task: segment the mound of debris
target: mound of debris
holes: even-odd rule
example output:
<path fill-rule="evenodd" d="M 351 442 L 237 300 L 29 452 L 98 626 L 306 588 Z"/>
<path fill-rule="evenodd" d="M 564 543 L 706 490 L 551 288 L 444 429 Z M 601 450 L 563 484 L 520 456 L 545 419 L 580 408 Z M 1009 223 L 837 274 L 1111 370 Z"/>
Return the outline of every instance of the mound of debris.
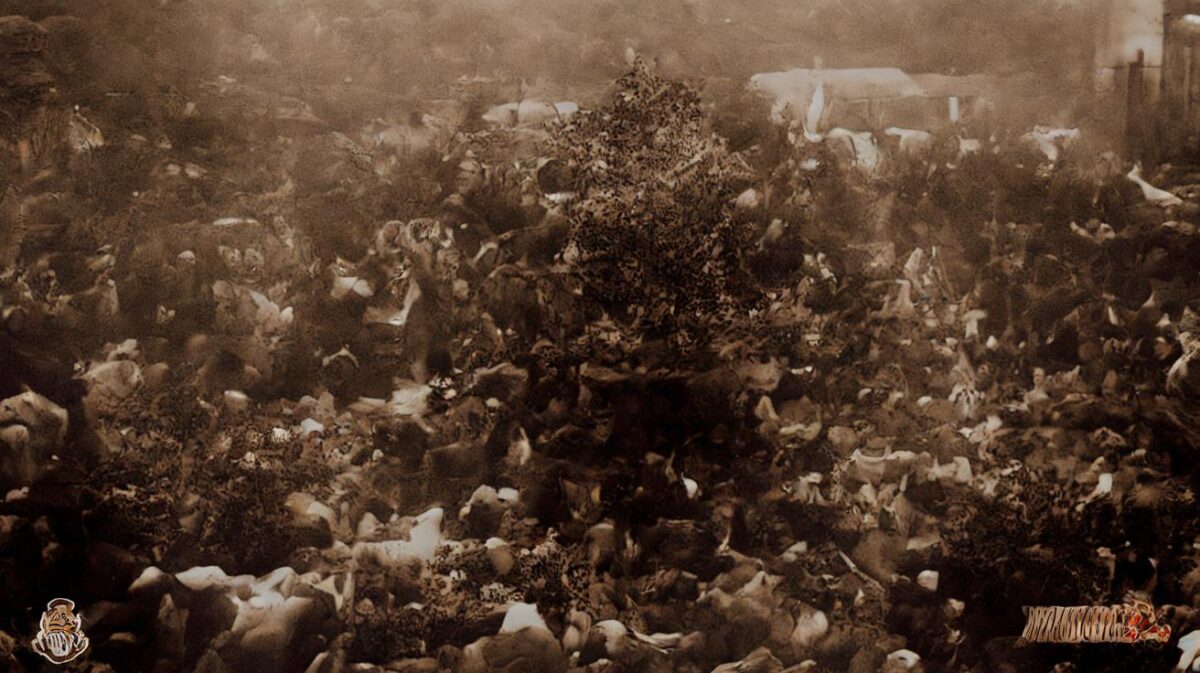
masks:
<path fill-rule="evenodd" d="M 1027 605 L 1111 604 L 1136 595 L 1160 607 L 1175 634 L 1197 629 L 1196 470 L 1197 236 L 1182 196 L 1164 208 L 1134 201 L 1123 175 L 1076 164 L 1021 165 L 1004 149 L 967 159 L 933 154 L 871 181 L 832 156 L 801 144 L 731 152 L 709 129 L 695 92 L 636 65 L 604 106 L 552 122 L 533 156 L 509 127 L 458 136 L 443 156 L 381 162 L 346 135 L 301 124 L 246 131 L 246 148 L 210 133 L 184 103 L 165 133 L 102 130 L 115 149 L 63 167 L 58 208 L 104 205 L 93 218 L 65 218 L 63 244 L 25 244 L 0 274 L 6 398 L 0 404 L 0 573 L 12 591 L 0 608 L 0 656 L 10 670 L 39 670 L 29 644 L 46 601 L 67 595 L 78 604 L 92 648 L 72 665 L 82 671 L 576 671 L 982 671 L 1072 667 L 1103 672 L 1172 665 L 1173 650 L 1013 648 Z M 118 199 L 78 185 L 118 157 L 153 157 L 116 177 L 139 185 Z M 331 236 L 323 204 L 346 201 L 346 227 Z"/>

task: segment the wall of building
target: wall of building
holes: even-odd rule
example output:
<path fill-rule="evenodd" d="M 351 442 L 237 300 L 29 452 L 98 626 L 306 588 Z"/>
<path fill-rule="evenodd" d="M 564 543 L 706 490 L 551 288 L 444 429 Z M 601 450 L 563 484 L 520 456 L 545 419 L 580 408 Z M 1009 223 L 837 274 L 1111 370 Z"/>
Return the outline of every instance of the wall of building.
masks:
<path fill-rule="evenodd" d="M 1103 65 L 1112 66 L 1124 64 L 1136 59 L 1138 50 L 1144 50 L 1147 66 L 1161 66 L 1164 4 L 1161 0 L 1110 0 L 1107 16 L 1108 39 L 1104 49 L 1098 50 L 1097 55 Z"/>
<path fill-rule="evenodd" d="M 1097 91 L 1102 93 L 1117 92 L 1123 85 L 1123 74 L 1128 64 L 1137 60 L 1139 51 L 1143 52 L 1148 91 L 1152 94 L 1157 91 L 1163 57 L 1163 21 L 1164 5 L 1163 0 L 1101 0 L 1101 10 L 1099 21 L 1095 60 L 1096 74 L 1095 82 Z"/>

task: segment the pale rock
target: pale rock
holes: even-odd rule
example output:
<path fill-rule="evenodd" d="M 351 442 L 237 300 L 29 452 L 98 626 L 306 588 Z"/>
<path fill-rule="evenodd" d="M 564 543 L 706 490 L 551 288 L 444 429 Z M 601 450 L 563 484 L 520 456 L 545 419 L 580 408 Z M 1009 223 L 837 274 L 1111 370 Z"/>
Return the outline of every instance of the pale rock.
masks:
<path fill-rule="evenodd" d="M 485 554 L 497 576 L 503 577 L 511 571 L 515 564 L 515 556 L 512 548 L 505 540 L 495 537 L 490 537 L 485 543 Z"/>
<path fill-rule="evenodd" d="M 851 452 L 857 448 L 859 444 L 859 438 L 857 433 L 851 428 L 844 426 L 834 426 L 828 429 L 827 435 L 831 445 L 840 453 L 846 454 Z"/>
<path fill-rule="evenodd" d="M 244 392 L 236 390 L 226 390 L 223 394 L 223 403 L 225 408 L 232 413 L 242 413 L 248 410 L 250 405 L 250 399 Z"/>
<path fill-rule="evenodd" d="M 294 596 L 286 599 L 282 605 L 275 605 L 268 609 L 261 622 L 243 635 L 241 646 L 246 653 L 252 656 L 264 657 L 279 656 L 293 641 L 297 627 L 308 613 L 312 613 L 314 609 L 314 599 Z"/>
<path fill-rule="evenodd" d="M 496 105 L 487 110 L 481 117 L 484 121 L 497 126 L 511 128 L 540 126 L 549 122 L 565 121 L 578 112 L 579 108 L 577 103 L 569 101 L 548 102 L 544 101 L 527 100 Z"/>
<path fill-rule="evenodd" d="M 0 480 L 8 481 L 12 485 L 28 485 L 37 479 L 43 468 L 62 447 L 68 429 L 68 414 L 64 409 L 48 399 L 30 390 L 0 402 Z"/>
<path fill-rule="evenodd" d="M 305 514 L 317 517 L 327 522 L 331 530 L 337 529 L 339 519 L 332 507 L 318 500 L 314 500 L 306 507 Z"/>
<path fill-rule="evenodd" d="M 803 556 L 808 553 L 808 542 L 803 540 L 795 543 L 790 546 L 780 555 L 780 559 L 786 563 L 793 563 L 799 560 Z"/>
<path fill-rule="evenodd" d="M 441 541 L 441 527 L 444 515 L 443 508 L 435 507 L 418 516 L 416 525 L 410 530 L 410 540 L 394 540 L 379 542 L 357 542 L 353 548 L 354 558 L 361 561 L 369 559 L 385 566 L 395 566 L 413 563 L 427 563 L 432 560 Z"/>
<path fill-rule="evenodd" d="M 795 619 L 796 623 L 790 638 L 792 645 L 799 650 L 803 650 L 809 648 L 827 634 L 830 626 L 827 616 L 821 611 L 806 605 L 802 605 Z"/>
<path fill-rule="evenodd" d="M 339 276 L 334 278 L 330 294 L 333 299 L 340 300 L 348 297 L 369 298 L 374 296 L 374 290 L 368 280 L 361 278 L 350 276 Z"/>
<path fill-rule="evenodd" d="M 684 485 L 687 496 L 689 500 L 693 500 L 697 498 L 699 493 L 699 486 L 696 481 L 687 477 L 681 473 L 681 479 Z"/>
<path fill-rule="evenodd" d="M 606 521 L 595 524 L 585 533 L 584 539 L 588 554 L 588 561 L 593 568 L 610 561 L 614 558 L 617 550 L 617 536 L 615 526 L 610 522 Z"/>
<path fill-rule="evenodd" d="M 952 478 L 956 483 L 963 484 L 969 484 L 973 478 L 972 468 L 969 459 L 964 456 L 954 456 L 953 463 L 955 470 Z"/>
<path fill-rule="evenodd" d="M 778 386 L 784 372 L 783 368 L 778 359 L 772 357 L 765 361 L 760 361 L 756 359 L 746 359 L 740 362 L 735 366 L 734 371 L 742 383 L 748 390 L 765 393 L 772 391 Z"/>
<path fill-rule="evenodd" d="M 432 391 L 431 386 L 409 382 L 393 391 L 392 395 L 384 404 L 385 409 L 394 416 L 419 416 L 425 413 L 427 409 L 427 401 Z"/>
<path fill-rule="evenodd" d="M 365 512 L 356 528 L 356 538 L 360 540 L 369 540 L 375 537 L 380 529 L 381 524 L 375 515 L 370 512 Z"/>
<path fill-rule="evenodd" d="M 154 587 L 162 586 L 170 583 L 170 576 L 154 566 L 147 566 L 139 575 L 128 587 L 128 592 L 132 594 L 148 590 Z"/>
<path fill-rule="evenodd" d="M 939 578 L 939 572 L 932 570 L 923 570 L 918 574 L 917 583 L 920 586 L 932 592 L 936 592 L 937 590 Z"/>
<path fill-rule="evenodd" d="M 823 504 L 825 499 L 819 488 L 824 480 L 824 476 L 818 472 L 811 472 L 798 478 L 797 478 L 793 485 L 793 499 L 802 502 L 810 504 Z"/>
<path fill-rule="evenodd" d="M 784 665 L 765 647 L 760 647 L 738 661 L 721 664 L 714 668 L 711 673 L 781 673 Z"/>
<path fill-rule="evenodd" d="M 186 587 L 195 591 L 200 591 L 208 588 L 226 586 L 231 578 L 218 566 L 197 566 L 175 574 L 176 579 Z"/>
<path fill-rule="evenodd" d="M 247 225 L 254 226 L 259 224 L 258 220 L 253 218 L 241 217 L 224 217 L 216 219 L 212 222 L 212 226 L 221 228 L 228 227 L 232 227 L 240 225 Z"/>
<path fill-rule="evenodd" d="M 774 404 L 769 396 L 762 395 L 755 407 L 754 414 L 760 420 L 766 422 L 779 422 L 780 418 L 774 407 Z"/>
<path fill-rule="evenodd" d="M 562 639 L 563 651 L 569 653 L 581 651 L 587 643 L 587 636 L 591 628 L 592 622 L 591 616 L 586 612 L 571 608 L 567 616 L 567 624 Z"/>
<path fill-rule="evenodd" d="M 473 536 L 480 537 L 486 537 L 496 532 L 507 506 L 500 498 L 497 490 L 488 485 L 481 485 L 474 491 L 466 504 L 459 510 L 458 517 L 467 524 L 468 533 Z M 512 493 L 507 494 L 511 497 Z"/>
<path fill-rule="evenodd" d="M 228 673 L 229 668 L 221 658 L 220 654 L 215 650 L 209 647 L 199 659 L 194 669 L 194 673 Z M 311 673 L 307 670 L 306 673 Z"/>
<path fill-rule="evenodd" d="M 979 322 L 987 317 L 987 312 L 979 309 L 975 309 L 966 312 L 962 317 L 965 324 L 964 340 L 976 339 L 980 337 L 979 328 Z"/>
<path fill-rule="evenodd" d="M 484 655 L 484 649 L 491 641 L 492 637 L 484 637 L 464 646 L 462 650 L 463 658 L 461 664 L 458 668 L 458 673 L 488 673 L 489 669 L 487 661 Z"/>
<path fill-rule="evenodd" d="M 531 443 L 524 429 L 519 427 L 517 436 L 511 443 L 506 454 L 505 462 L 512 466 L 517 467 L 523 466 L 532 458 L 533 452 Z"/>
<path fill-rule="evenodd" d="M 735 203 L 736 208 L 743 210 L 753 210 L 758 208 L 762 202 L 761 196 L 758 191 L 752 188 L 749 188 L 744 191 L 736 198 Z"/>
<path fill-rule="evenodd" d="M 1165 208 L 1182 205 L 1183 200 L 1174 194 L 1156 187 L 1147 182 L 1141 176 L 1141 172 L 1142 168 L 1140 163 L 1136 163 L 1126 176 L 1129 180 L 1137 185 L 1141 190 L 1145 199 L 1154 205 Z"/>
<path fill-rule="evenodd" d="M 916 669 L 920 663 L 920 656 L 916 653 L 907 649 L 899 649 L 888 654 L 883 669 L 883 673 L 901 673 L 905 671 L 911 671 Z"/>
<path fill-rule="evenodd" d="M 99 363 L 92 366 L 82 377 L 88 384 L 88 392 L 84 399 L 85 408 L 92 415 L 114 413 L 143 383 L 143 378 L 138 364 L 129 360 L 118 360 Z"/>
<path fill-rule="evenodd" d="M 566 673 L 568 664 L 560 643 L 548 629 L 536 628 L 525 628 L 515 633 L 501 633 L 482 641 L 482 656 L 488 672 L 510 671 L 536 671 L 540 673 Z M 460 673 L 466 673 L 470 670 L 465 661 Z"/>
<path fill-rule="evenodd" d="M 910 451 L 906 450 L 891 452 L 881 456 L 873 456 L 865 454 L 856 449 L 852 455 L 846 470 L 846 475 L 852 479 L 872 484 L 877 487 L 885 481 L 890 482 L 898 481 L 913 468 L 918 456 Z"/>
<path fill-rule="evenodd" d="M 547 625 L 539 613 L 536 605 L 527 603 L 514 603 L 506 612 L 499 633 L 515 633 L 524 629 L 529 628 L 549 632 Z"/>
<path fill-rule="evenodd" d="M 164 362 L 159 362 L 148 366 L 142 371 L 145 389 L 149 391 L 155 391 L 161 388 L 165 383 L 170 372 L 170 368 L 168 364 Z"/>
<path fill-rule="evenodd" d="M 1196 662 L 1198 653 L 1200 655 L 1200 630 L 1194 630 L 1180 638 L 1177 644 L 1177 648 L 1181 651 L 1181 655 L 1176 667 L 1177 671 L 1197 670 Z"/>
<path fill-rule="evenodd" d="M 109 348 L 106 357 L 106 361 L 114 361 L 126 359 L 131 360 L 137 359 L 140 355 L 139 345 L 137 339 L 129 338 L 116 345 L 109 344 Z"/>
<path fill-rule="evenodd" d="M 359 360 L 347 346 L 344 346 L 336 352 L 328 356 L 322 357 L 322 366 L 326 368 L 337 366 L 341 363 L 357 369 L 359 365 Z"/>
<path fill-rule="evenodd" d="M 1037 147 L 1050 163 L 1057 161 L 1060 155 L 1060 148 L 1069 146 L 1080 138 L 1080 130 L 1076 128 L 1056 128 L 1039 125 L 1021 137 L 1023 141 Z M 1135 170 L 1141 170 L 1139 165 Z"/>
<path fill-rule="evenodd" d="M 467 503 L 460 510 L 458 515 L 460 519 L 465 519 L 469 517 L 473 510 L 492 507 L 498 507 L 500 502 L 496 489 L 488 485 L 480 485 L 472 494 Z"/>
<path fill-rule="evenodd" d="M 285 566 L 277 569 L 258 579 L 252 586 L 253 593 L 257 596 L 278 594 L 283 597 L 290 596 L 297 583 L 298 575 L 294 569 Z"/>
<path fill-rule="evenodd" d="M 307 418 L 300 422 L 300 437 L 307 437 L 313 435 L 322 435 L 325 431 L 325 426 L 320 422 L 312 418 Z"/>
<path fill-rule="evenodd" d="M 645 634 L 640 632 L 635 629 L 631 629 L 634 638 L 643 643 L 663 651 L 674 649 L 680 646 L 684 638 L 683 634 L 678 632 L 672 633 L 661 633 Z"/>
<path fill-rule="evenodd" d="M 617 658 L 629 648 L 627 627 L 621 622 L 613 619 L 598 621 L 593 627 L 604 639 L 606 653 L 611 657 Z"/>
<path fill-rule="evenodd" d="M 1096 484 L 1092 491 L 1076 506 L 1076 511 L 1081 511 L 1090 503 L 1109 495 L 1112 491 L 1114 483 L 1114 475 L 1108 472 L 1098 474 Z"/>
<path fill-rule="evenodd" d="M 947 617 L 952 620 L 962 616 L 966 607 L 965 602 L 954 598 L 949 598 L 944 608 Z"/>
<path fill-rule="evenodd" d="M 298 576 L 297 583 L 302 584 L 329 595 L 333 598 L 335 611 L 340 614 L 344 606 L 352 602 L 355 594 L 354 572 L 348 572 L 343 575 L 334 574 L 323 578 L 320 572 L 314 571 Z"/>
<path fill-rule="evenodd" d="M 898 146 L 900 153 L 914 153 L 929 146 L 931 139 L 931 134 L 927 131 L 894 127 L 889 127 L 884 130 L 885 135 L 897 138 L 899 141 Z"/>

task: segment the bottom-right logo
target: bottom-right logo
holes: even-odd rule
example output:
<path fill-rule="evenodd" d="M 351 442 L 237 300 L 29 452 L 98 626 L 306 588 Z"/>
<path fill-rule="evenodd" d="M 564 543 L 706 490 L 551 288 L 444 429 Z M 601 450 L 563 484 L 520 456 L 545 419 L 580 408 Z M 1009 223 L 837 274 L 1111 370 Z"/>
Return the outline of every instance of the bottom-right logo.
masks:
<path fill-rule="evenodd" d="M 1170 639 L 1171 629 L 1169 625 L 1158 623 L 1156 612 L 1150 604 L 1140 601 L 1128 604 L 1108 606 L 1089 606 L 1067 607 L 1062 606 L 1024 607 L 1027 620 L 1020 639 L 1024 643 L 1144 643 L 1165 644 Z"/>

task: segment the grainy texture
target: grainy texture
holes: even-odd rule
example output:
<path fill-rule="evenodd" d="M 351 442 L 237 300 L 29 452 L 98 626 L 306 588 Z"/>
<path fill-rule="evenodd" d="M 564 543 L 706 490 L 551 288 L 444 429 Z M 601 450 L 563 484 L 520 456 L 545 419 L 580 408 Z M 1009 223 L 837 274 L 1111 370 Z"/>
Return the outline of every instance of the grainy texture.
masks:
<path fill-rule="evenodd" d="M 0 608 L 0 671 L 49 670 L 33 646 L 45 605 L 67 597 L 89 644 L 64 670 L 184 672 L 958 672 L 1166 670 L 1200 648 L 1197 492 L 1200 443 L 1200 177 L 1168 110 L 1121 89 L 1096 93 L 1114 51 L 1155 42 L 1085 3 L 912 1 L 590 2 L 165 2 L 0 0 L 0 100 Z M 1121 605 L 1152 604 L 1170 644 L 1019 644 L 1027 607 Z"/>

